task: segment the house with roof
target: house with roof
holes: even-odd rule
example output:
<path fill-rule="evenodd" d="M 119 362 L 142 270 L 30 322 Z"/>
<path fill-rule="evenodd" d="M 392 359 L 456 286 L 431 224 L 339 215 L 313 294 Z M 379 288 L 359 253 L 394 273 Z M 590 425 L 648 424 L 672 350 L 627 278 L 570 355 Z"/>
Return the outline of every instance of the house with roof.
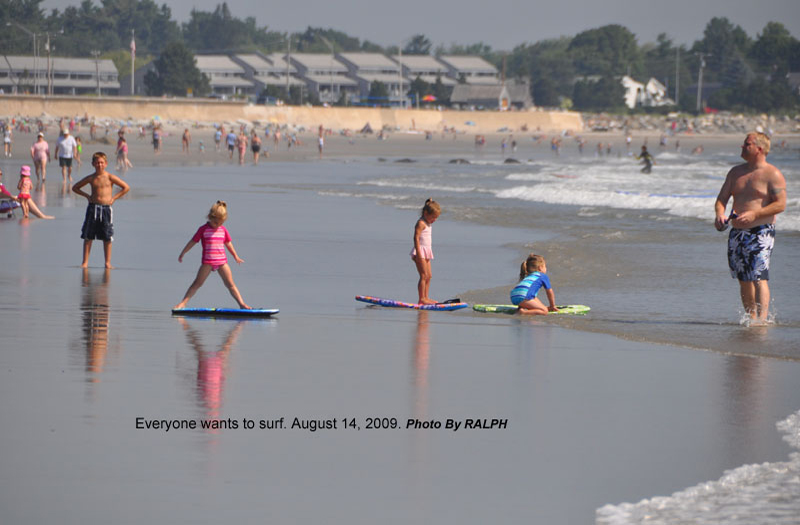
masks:
<path fill-rule="evenodd" d="M 405 98 L 404 94 L 408 91 L 408 81 L 401 77 L 401 67 L 383 54 L 377 53 L 348 52 L 336 54 L 337 58 L 348 67 L 348 76 L 358 82 L 358 95 L 362 102 L 368 99 L 373 83 L 380 82 L 386 86 L 389 94 L 389 101 L 366 101 L 377 104 L 396 102 L 400 103 Z M 401 83 L 403 87 L 401 94 Z"/>
<path fill-rule="evenodd" d="M 336 103 L 344 93 L 347 98 L 357 97 L 359 92 L 358 82 L 348 76 L 349 71 L 348 67 L 331 54 L 294 53 L 288 56 L 289 63 L 296 68 L 298 76 L 304 81 L 308 91 L 316 95 L 320 102 L 327 103 Z"/>
<path fill-rule="evenodd" d="M 484 85 L 495 85 L 499 83 L 499 73 L 497 68 L 479 56 L 468 56 L 444 55 L 438 57 L 438 61 L 444 64 L 447 68 L 448 76 L 458 82 L 462 82 L 467 84 Z"/>
<path fill-rule="evenodd" d="M 435 57 L 428 55 L 394 55 L 389 57 L 401 67 L 404 79 L 410 83 L 418 78 L 423 81 L 429 84 L 435 84 L 437 79 L 441 79 L 443 85 L 451 88 L 459 82 L 448 76 L 449 71 L 448 67 L 438 61 Z"/>
<path fill-rule="evenodd" d="M 56 95 L 82 95 L 86 94 L 119 95 L 120 86 L 118 72 L 112 60 L 103 59 L 51 57 L 48 62 L 48 57 L 6 56 L 0 62 L 0 88 L 6 93 L 28 93 L 45 95 L 49 93 Z"/>
<path fill-rule="evenodd" d="M 455 85 L 449 100 L 454 107 L 466 109 L 487 109 L 496 110 L 525 109 L 532 107 L 533 102 L 530 90 L 530 85 L 526 82 L 519 82 L 510 81 L 491 85 L 459 84 Z"/>
<path fill-rule="evenodd" d="M 268 86 L 274 86 L 285 90 L 289 87 L 306 85 L 303 81 L 295 77 L 297 70 L 284 60 L 283 55 L 276 53 L 268 55 L 256 53 L 252 54 L 231 54 L 230 59 L 243 68 L 245 72 L 244 77 L 255 85 L 255 95 L 261 94 Z"/>
<path fill-rule="evenodd" d="M 195 55 L 196 67 L 208 77 L 212 95 L 228 97 L 248 96 L 255 96 L 255 83 L 245 77 L 245 69 L 226 55 Z"/>
<path fill-rule="evenodd" d="M 652 107 L 668 105 L 674 105 L 674 101 L 667 96 L 667 90 L 665 86 L 655 78 L 650 78 L 646 84 L 639 82 L 626 75 L 621 78 L 620 82 L 625 90 L 624 96 L 625 104 L 628 108 L 633 109 L 638 106 L 641 107 Z"/>

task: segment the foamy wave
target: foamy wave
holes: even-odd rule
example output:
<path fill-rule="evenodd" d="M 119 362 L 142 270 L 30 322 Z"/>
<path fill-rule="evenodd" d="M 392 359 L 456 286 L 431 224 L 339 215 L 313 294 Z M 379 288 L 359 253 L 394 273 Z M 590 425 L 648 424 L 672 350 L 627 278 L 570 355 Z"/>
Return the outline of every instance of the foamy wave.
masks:
<path fill-rule="evenodd" d="M 596 511 L 597 524 L 606 525 L 638 524 L 643 523 L 658 525 L 675 523 L 745 525 L 764 523 L 779 525 L 797 524 L 800 513 L 800 452 L 792 452 L 787 462 L 764 463 L 759 465 L 746 465 L 725 472 L 719 480 L 703 483 L 675 493 L 671 496 L 647 499 L 635 504 L 606 505 Z M 783 439 L 796 449 L 800 449 L 800 410 L 775 425 L 784 435 Z"/>
<path fill-rule="evenodd" d="M 453 186 L 429 183 L 413 181 L 383 180 L 373 180 L 357 183 L 360 185 L 369 185 L 381 187 L 415 189 L 444 192 L 465 193 L 477 191 L 482 191 L 474 186 Z"/>

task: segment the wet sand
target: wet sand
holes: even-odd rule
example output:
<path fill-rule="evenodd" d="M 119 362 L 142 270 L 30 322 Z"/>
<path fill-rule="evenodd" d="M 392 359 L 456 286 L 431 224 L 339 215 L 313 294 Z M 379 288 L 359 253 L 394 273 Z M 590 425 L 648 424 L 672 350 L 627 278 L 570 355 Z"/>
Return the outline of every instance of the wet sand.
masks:
<path fill-rule="evenodd" d="M 305 190 L 321 181 L 345 175 L 351 156 L 411 158 L 464 150 L 450 141 L 393 135 L 389 140 L 329 138 L 325 154 L 336 159 L 317 161 L 313 135 L 298 149 L 274 152 L 267 166 L 239 168 L 213 150 L 210 131 L 204 155 L 181 156 L 178 136 L 169 138 L 165 154 L 153 159 L 146 144 L 132 139 L 131 195 L 115 205 L 114 271 L 103 271 L 100 245 L 95 245 L 89 270 L 79 270 L 83 201 L 61 191 L 51 163 L 45 207 L 57 220 L 0 220 L 0 238 L 7 254 L 0 268 L 1 396 L 0 518 L 10 523 L 203 523 L 234 519 L 240 521 L 362 523 L 591 523 L 602 505 L 670 494 L 746 463 L 784 460 L 789 452 L 774 423 L 800 408 L 796 361 L 731 356 L 566 329 L 545 320 L 479 315 L 469 312 L 431 313 L 367 307 L 352 300 L 356 293 L 412 299 L 417 275 L 407 256 L 415 212 Z M 199 261 L 199 247 L 178 264 L 177 254 L 218 197 L 227 200 L 232 213 L 227 225 L 244 264 L 232 268 L 237 284 L 250 305 L 281 308 L 276 319 L 261 321 L 178 319 L 168 313 L 192 280 Z M 437 245 L 433 291 L 441 299 L 497 284 L 497 274 L 485 268 L 512 267 L 519 235 L 514 229 L 445 220 L 437 222 Z M 165 420 L 236 422 L 235 430 L 147 429 L 148 422 Z M 232 300 L 214 274 L 189 305 L 232 306 Z M 464 429 L 467 420 L 499 423 L 492 429 Z M 3 164 L 8 185 L 16 164 L 14 159 Z M 462 424 L 458 432 L 445 428 L 449 419 Z M 381 428 L 367 429 L 371 417 Z"/>

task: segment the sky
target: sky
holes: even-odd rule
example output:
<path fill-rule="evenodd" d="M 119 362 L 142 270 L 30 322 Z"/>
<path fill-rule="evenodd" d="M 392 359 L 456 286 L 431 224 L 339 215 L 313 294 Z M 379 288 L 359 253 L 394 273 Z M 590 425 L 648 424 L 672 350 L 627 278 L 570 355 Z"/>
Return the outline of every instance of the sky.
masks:
<path fill-rule="evenodd" d="M 301 32 L 309 26 L 334 29 L 355 37 L 385 46 L 404 44 L 412 35 L 423 34 L 435 45 L 486 43 L 495 50 L 512 50 L 516 45 L 565 36 L 572 36 L 584 30 L 611 24 L 623 25 L 636 35 L 640 45 L 655 41 L 658 34 L 664 32 L 675 42 L 689 45 L 701 38 L 706 25 L 712 17 L 726 17 L 733 23 L 739 25 L 754 39 L 769 21 L 780 21 L 796 38 L 800 38 L 800 0 L 551 0 L 547 1 L 525 0 L 355 0 L 348 2 L 325 0 L 302 0 L 298 2 L 259 2 L 251 0 L 227 0 L 232 16 L 239 18 L 255 17 L 257 26 L 280 32 Z M 186 22 L 192 9 L 212 12 L 223 0 L 153 0 L 160 5 L 168 3 L 175 21 Z M 40 6 L 47 11 L 79 5 L 81 0 L 44 0 Z M 101 0 L 93 0 L 97 6 Z"/>

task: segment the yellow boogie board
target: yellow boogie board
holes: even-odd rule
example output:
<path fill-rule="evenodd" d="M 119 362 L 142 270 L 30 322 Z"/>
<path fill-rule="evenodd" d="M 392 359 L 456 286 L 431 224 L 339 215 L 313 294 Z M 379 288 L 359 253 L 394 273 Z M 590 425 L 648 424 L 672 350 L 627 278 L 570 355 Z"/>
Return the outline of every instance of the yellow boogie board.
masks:
<path fill-rule="evenodd" d="M 517 312 L 518 307 L 513 305 L 497 305 L 477 304 L 473 306 L 473 310 L 486 313 L 498 313 L 513 314 Z M 558 311 L 556 312 L 548 312 L 550 314 L 584 315 L 590 311 L 590 307 L 583 305 L 557 305 Z"/>

